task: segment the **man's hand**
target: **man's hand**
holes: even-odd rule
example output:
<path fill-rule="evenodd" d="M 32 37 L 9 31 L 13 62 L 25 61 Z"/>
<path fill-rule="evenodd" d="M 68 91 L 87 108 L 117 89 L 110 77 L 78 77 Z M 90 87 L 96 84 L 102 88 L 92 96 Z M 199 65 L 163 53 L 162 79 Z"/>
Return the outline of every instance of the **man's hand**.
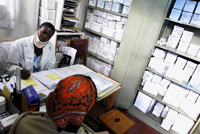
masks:
<path fill-rule="evenodd" d="M 30 76 L 31 75 L 29 71 L 27 70 L 22 69 L 21 72 L 21 78 L 24 79 L 28 79 Z"/>

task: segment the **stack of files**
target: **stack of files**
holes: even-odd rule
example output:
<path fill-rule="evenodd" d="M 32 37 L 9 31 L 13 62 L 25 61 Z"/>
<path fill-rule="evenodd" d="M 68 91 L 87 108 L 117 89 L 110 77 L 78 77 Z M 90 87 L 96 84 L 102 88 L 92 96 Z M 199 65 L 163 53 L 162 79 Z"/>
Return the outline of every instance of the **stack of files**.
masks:
<path fill-rule="evenodd" d="M 47 87 L 47 88 L 52 90 L 56 88 L 54 87 L 56 87 L 58 82 L 63 78 L 57 75 L 52 71 L 51 70 L 47 70 L 45 71 L 41 71 L 36 73 L 32 73 L 32 76 L 35 78 Z"/>

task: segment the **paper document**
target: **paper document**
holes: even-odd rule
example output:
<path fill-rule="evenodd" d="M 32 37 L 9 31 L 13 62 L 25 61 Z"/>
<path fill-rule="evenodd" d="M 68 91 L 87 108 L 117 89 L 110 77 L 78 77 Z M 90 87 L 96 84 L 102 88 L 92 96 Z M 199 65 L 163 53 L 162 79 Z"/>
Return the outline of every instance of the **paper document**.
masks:
<path fill-rule="evenodd" d="M 115 83 L 107 79 L 106 79 L 103 77 L 93 72 L 89 72 L 84 74 L 87 76 L 90 76 L 93 81 L 95 84 L 97 89 L 103 91 L 109 88 L 115 84 Z"/>
<path fill-rule="evenodd" d="M 34 86 L 38 84 L 37 83 L 34 79 L 30 77 L 29 79 L 25 80 L 22 81 L 24 82 L 26 86 L 30 86 L 30 85 Z"/>

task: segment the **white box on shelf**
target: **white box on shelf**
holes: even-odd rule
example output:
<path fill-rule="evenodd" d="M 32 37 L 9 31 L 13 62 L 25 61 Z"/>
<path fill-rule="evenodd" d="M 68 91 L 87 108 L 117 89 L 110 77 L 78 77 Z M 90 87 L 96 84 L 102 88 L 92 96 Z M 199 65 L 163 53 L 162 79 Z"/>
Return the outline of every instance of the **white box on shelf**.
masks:
<path fill-rule="evenodd" d="M 123 4 L 124 2 L 124 0 L 116 0 L 117 2 Z"/>
<path fill-rule="evenodd" d="M 185 4 L 186 0 L 176 0 L 176 1 L 173 7 L 174 8 L 181 10 L 182 10 Z"/>
<path fill-rule="evenodd" d="M 94 6 L 96 6 L 97 2 L 97 0 L 89 0 L 89 5 Z"/>
<path fill-rule="evenodd" d="M 55 10 L 55 7 L 56 3 L 55 5 L 56 1 L 54 0 L 41 0 L 41 6 L 45 8 L 46 9 Z"/>
<path fill-rule="evenodd" d="M 200 58 L 200 49 L 197 53 L 196 57 Z"/>
<path fill-rule="evenodd" d="M 117 42 L 113 41 L 111 41 L 110 44 L 111 47 L 116 47 L 117 48 L 119 44 Z"/>
<path fill-rule="evenodd" d="M 130 10 L 130 8 L 131 7 L 127 6 L 124 5 L 123 7 L 122 14 L 124 14 L 128 15 Z"/>
<path fill-rule="evenodd" d="M 175 21 L 178 21 L 180 17 L 182 11 L 177 9 L 172 9 L 170 14 L 169 18 Z"/>
<path fill-rule="evenodd" d="M 108 59 L 112 61 L 114 61 L 116 55 L 114 54 L 109 53 L 108 55 Z"/>
<path fill-rule="evenodd" d="M 194 13 L 196 14 L 200 14 L 200 2 L 198 2 L 197 6 Z"/>
<path fill-rule="evenodd" d="M 176 25 L 175 24 L 173 30 L 171 34 L 172 35 L 176 37 L 180 38 L 184 30 L 184 28 Z"/>
<path fill-rule="evenodd" d="M 102 34 L 104 34 L 110 37 L 115 37 L 116 31 L 115 29 L 112 29 L 108 27 L 103 27 L 102 32 Z"/>
<path fill-rule="evenodd" d="M 99 16 L 97 18 L 97 22 L 101 24 L 103 23 L 103 17 Z"/>
<path fill-rule="evenodd" d="M 122 21 L 121 19 L 122 24 L 126 25 L 127 21 L 127 18 L 126 17 L 122 17 Z"/>
<path fill-rule="evenodd" d="M 170 35 L 169 34 L 169 38 L 168 38 L 166 46 L 173 48 L 176 48 L 178 44 L 180 38 Z"/>
<path fill-rule="evenodd" d="M 195 44 L 190 44 L 188 48 L 187 53 L 191 55 L 196 56 L 199 50 L 200 46 Z"/>
<path fill-rule="evenodd" d="M 106 19 L 111 20 L 113 20 L 113 14 L 109 13 L 107 13 Z"/>
<path fill-rule="evenodd" d="M 103 21 L 102 25 L 108 27 L 109 26 L 109 22 L 111 22 L 107 19 L 103 19 Z"/>
<path fill-rule="evenodd" d="M 194 34 L 194 32 L 192 32 L 184 30 L 183 33 L 182 37 L 181 38 L 182 41 L 189 42 L 191 41 Z"/>
<path fill-rule="evenodd" d="M 113 20 L 120 21 L 121 21 L 122 17 L 118 15 L 113 15 Z"/>
<path fill-rule="evenodd" d="M 112 5 L 112 9 L 111 10 L 115 12 L 122 13 L 123 5 L 124 4 L 119 3 L 115 0 L 114 0 Z"/>
<path fill-rule="evenodd" d="M 49 20 L 40 16 L 39 17 L 39 25 L 43 23 L 44 22 L 49 22 L 53 25 L 55 25 L 55 20 Z"/>
<path fill-rule="evenodd" d="M 171 52 L 167 52 L 167 54 L 164 60 L 164 62 L 171 64 L 169 65 L 174 65 L 175 62 L 178 56 L 177 54 Z"/>
<path fill-rule="evenodd" d="M 116 25 L 116 29 L 122 29 L 123 28 L 123 24 L 120 20 L 119 22 L 117 21 Z"/>
<path fill-rule="evenodd" d="M 124 5 L 129 6 L 131 6 L 132 2 L 132 0 L 124 0 Z"/>
<path fill-rule="evenodd" d="M 116 29 L 116 33 L 114 38 L 120 41 L 122 40 L 124 30 L 122 29 Z"/>
<path fill-rule="evenodd" d="M 94 15 L 98 15 L 96 16 L 100 15 L 100 11 L 95 9 L 94 8 L 92 12 L 93 14 Z"/>
<path fill-rule="evenodd" d="M 110 21 L 109 24 L 109 28 L 115 29 L 116 27 L 116 21 Z"/>
<path fill-rule="evenodd" d="M 39 16 L 40 16 L 49 20 L 54 20 L 55 19 L 56 11 L 57 10 L 48 10 L 44 8 L 40 7 L 40 9 Z"/>
<path fill-rule="evenodd" d="M 185 66 L 187 62 L 187 60 L 181 57 L 178 57 L 175 63 L 175 67 L 179 68 L 179 69 L 183 70 L 183 69 Z"/>
<path fill-rule="evenodd" d="M 157 47 L 154 51 L 153 56 L 155 56 L 155 57 L 160 59 L 164 59 L 166 55 L 166 51 L 162 49 L 158 48 Z"/>
<path fill-rule="evenodd" d="M 104 9 L 109 10 L 113 9 L 112 8 L 112 2 L 108 1 L 105 1 L 105 5 Z"/>
<path fill-rule="evenodd" d="M 195 9 L 196 5 L 197 2 L 192 0 L 187 0 L 183 9 L 183 11 L 189 12 L 193 13 L 194 9 Z"/>
<path fill-rule="evenodd" d="M 183 10 L 180 20 L 180 21 L 184 23 L 189 23 L 192 17 L 193 13 L 188 12 L 184 12 Z"/>
<path fill-rule="evenodd" d="M 200 14 L 193 14 L 193 16 L 191 20 L 190 24 L 197 26 L 200 26 Z"/>
<path fill-rule="evenodd" d="M 179 114 L 176 119 L 171 129 L 176 132 L 181 134 L 185 134 L 189 133 L 189 132 L 194 124 L 194 121 L 191 119 L 179 113 Z"/>
<path fill-rule="evenodd" d="M 97 3 L 97 7 L 102 8 L 104 8 L 105 2 L 105 0 L 98 0 Z"/>
<path fill-rule="evenodd" d="M 93 30 L 97 32 L 101 33 L 102 29 L 102 25 L 96 22 L 92 22 L 91 25 L 91 30 Z"/>
<path fill-rule="evenodd" d="M 106 43 L 104 44 L 109 44 L 110 43 L 109 39 L 105 38 L 106 37 L 102 37 L 101 36 L 100 41 Z"/>
<path fill-rule="evenodd" d="M 180 40 L 177 50 L 184 52 L 186 52 L 188 49 L 190 43 L 188 42 L 187 42 Z"/>
<path fill-rule="evenodd" d="M 154 107 L 154 109 L 152 113 L 153 114 L 158 117 L 160 117 L 162 110 L 163 112 L 164 106 L 162 103 L 159 102 L 158 101 Z"/>
<path fill-rule="evenodd" d="M 101 17 L 106 18 L 107 14 L 107 12 L 103 12 L 102 10 L 102 14 L 99 16 L 103 16 Z"/>

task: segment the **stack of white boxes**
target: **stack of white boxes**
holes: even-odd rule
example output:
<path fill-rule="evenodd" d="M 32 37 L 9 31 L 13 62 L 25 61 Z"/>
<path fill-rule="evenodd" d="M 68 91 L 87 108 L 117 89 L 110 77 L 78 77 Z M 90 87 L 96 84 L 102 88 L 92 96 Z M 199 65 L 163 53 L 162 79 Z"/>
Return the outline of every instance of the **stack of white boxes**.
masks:
<path fill-rule="evenodd" d="M 93 11 L 88 11 L 87 16 L 86 22 L 85 24 L 85 28 L 87 28 L 102 34 L 106 35 L 115 39 L 121 41 L 127 20 L 127 19 L 128 18 L 117 15 L 109 13 L 94 9 Z"/>
<path fill-rule="evenodd" d="M 116 42 L 108 39 L 104 37 L 94 36 L 87 34 L 89 38 L 90 42 L 89 43 L 88 51 L 92 52 L 99 55 L 100 56 L 104 58 L 114 62 L 117 56 L 118 51 L 119 47 L 119 43 Z"/>
<path fill-rule="evenodd" d="M 44 22 L 49 22 L 54 25 L 55 23 L 55 17 L 56 13 L 55 6 L 55 0 L 41 0 L 39 12 L 39 25 L 43 23 Z"/>
<path fill-rule="evenodd" d="M 198 26 L 200 26 L 200 2 L 195 1 L 191 0 L 176 0 L 172 10 L 169 16 L 169 18 L 175 21 L 181 21 L 182 23 L 186 23 Z"/>

